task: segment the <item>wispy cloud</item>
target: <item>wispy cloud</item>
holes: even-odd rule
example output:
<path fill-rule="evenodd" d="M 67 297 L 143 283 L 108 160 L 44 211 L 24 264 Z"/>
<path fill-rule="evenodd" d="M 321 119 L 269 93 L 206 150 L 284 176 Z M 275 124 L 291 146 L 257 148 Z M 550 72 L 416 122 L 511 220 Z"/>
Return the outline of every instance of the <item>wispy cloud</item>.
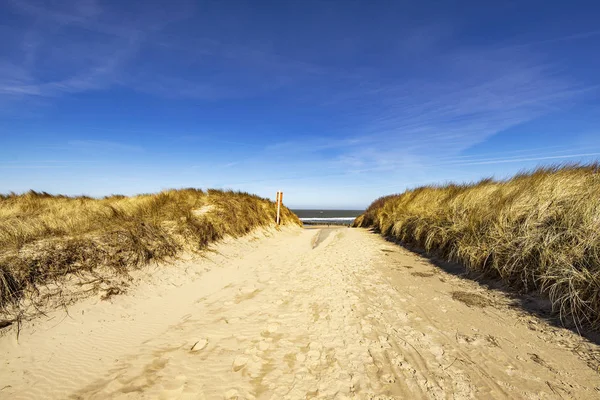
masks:
<path fill-rule="evenodd" d="M 264 149 L 265 152 L 286 152 L 290 151 L 295 153 L 316 152 L 333 149 L 338 149 L 355 147 L 369 142 L 368 138 L 358 137 L 334 138 L 321 137 L 303 136 L 301 141 L 295 140 L 291 140 L 284 142 L 279 142 L 268 145 Z"/>
<path fill-rule="evenodd" d="M 582 39 L 586 39 L 595 37 L 600 35 L 600 30 L 594 30 L 588 31 L 575 33 L 561 36 L 544 39 L 533 41 L 526 41 L 522 43 L 508 45 L 507 48 L 517 49 L 518 48 L 531 47 L 541 45 L 572 41 Z"/>
<path fill-rule="evenodd" d="M 50 169 L 66 168 L 70 167 L 66 165 L 62 165 L 32 164 L 0 164 L 0 169 L 13 169 L 17 170 L 28 169 Z"/>
<path fill-rule="evenodd" d="M 573 148 L 556 152 L 531 152 L 527 150 L 511 152 L 498 152 L 487 157 L 475 156 L 466 156 L 442 157 L 435 160 L 428 158 L 410 155 L 408 157 L 402 156 L 392 159 L 387 159 L 376 164 L 367 164 L 355 162 L 348 162 L 345 170 L 354 173 L 389 172 L 391 171 L 413 169 L 424 169 L 489 165 L 519 163 L 524 163 L 536 161 L 576 161 L 583 162 L 592 160 L 600 155 L 597 149 L 591 148 L 586 152 L 578 152 L 579 148 Z M 520 152 L 524 154 L 516 156 L 510 156 Z"/>
<path fill-rule="evenodd" d="M 212 101 L 226 99 L 246 98 L 296 84 L 307 77 L 323 74 L 322 68 L 312 63 L 284 57 L 258 46 L 205 37 L 188 37 L 176 36 L 176 40 L 170 40 L 171 35 L 162 33 L 175 22 L 194 15 L 194 5 L 190 2 L 170 2 L 168 7 L 151 4 L 128 9 L 111 6 L 91 0 L 53 3 L 31 0 L 9 0 L 9 11 L 26 22 L 8 33 L 16 39 L 10 54 L 0 55 L 0 103 L 7 104 L 33 97 L 49 98 L 67 94 L 106 89 L 116 85 L 170 99 L 196 99 Z M 199 77 L 191 77 L 181 73 L 191 62 L 204 71 Z M 203 25 L 215 22 L 203 19 L 201 13 L 195 13 Z"/>
<path fill-rule="evenodd" d="M 353 106 L 365 121 L 361 128 L 361 146 L 341 151 L 337 161 L 353 166 L 383 167 L 399 157 L 421 158 L 425 163 L 444 155 L 456 155 L 496 134 L 544 115 L 570 106 L 598 89 L 560 74 L 552 63 L 520 52 L 509 52 L 503 49 L 495 51 L 488 48 L 459 50 L 436 57 L 436 63 L 443 66 L 442 73 L 423 79 L 416 76 L 401 85 L 392 84 L 370 96 L 369 91 L 356 92 Z"/>
<path fill-rule="evenodd" d="M 300 139 L 280 142 L 265 147 L 264 154 L 276 154 L 288 163 L 308 159 L 311 166 L 303 166 L 305 171 L 320 170 L 338 176 L 396 171 L 413 171 L 436 168 L 502 164 L 541 161 L 585 159 L 599 155 L 593 151 L 574 148 L 553 152 L 548 149 L 519 150 L 513 155 L 501 152 L 490 157 L 471 158 L 461 153 L 503 131 L 571 106 L 595 93 L 598 88 L 561 73 L 560 66 L 535 53 L 501 47 L 486 46 L 481 48 L 457 48 L 429 56 L 432 64 L 421 67 L 435 69 L 435 73 L 414 73 L 406 78 L 386 81 L 373 72 L 367 72 L 343 79 L 348 83 L 344 89 L 328 87 L 336 101 L 329 101 L 321 106 L 356 122 L 341 134 L 324 132 L 321 136 L 302 135 Z M 291 174 L 292 179 L 297 179 L 303 174 Z"/>
<path fill-rule="evenodd" d="M 560 62 L 530 48 L 526 49 L 502 44 L 479 46 L 454 45 L 445 47 L 435 44 L 444 42 L 439 31 L 427 30 L 423 33 L 417 28 L 415 37 L 424 39 L 398 47 L 400 52 L 378 67 L 364 68 L 351 74 L 330 74 L 331 80 L 315 89 L 314 98 L 325 98 L 320 104 L 351 124 L 344 127 L 342 134 L 325 132 L 322 137 L 303 136 L 301 140 L 279 143 L 266 149 L 283 152 L 291 157 L 299 153 L 328 151 L 329 158 L 326 163 L 342 169 L 385 169 L 397 165 L 400 158 L 404 167 L 430 164 L 443 156 L 455 156 L 501 132 L 549 114 L 566 109 L 596 94 L 600 86 L 564 73 Z M 596 35 L 595 31 L 561 37 L 550 40 L 575 40 Z"/>
<path fill-rule="evenodd" d="M 126 38 L 130 36 L 132 31 L 131 26 L 125 26 L 108 23 L 103 19 L 110 16 L 105 15 L 105 10 L 94 0 L 70 1 L 55 3 L 49 5 L 41 1 L 23 0 L 9 0 L 9 2 L 14 9 L 20 13 L 42 21 L 49 22 L 57 24 L 61 27 L 72 25 L 80 26 L 84 29 Z"/>
<path fill-rule="evenodd" d="M 27 22 L 19 28 L 14 27 L 10 33 L 16 40 L 11 51 L 0 55 L 6 58 L 0 60 L 0 102 L 8 104 L 30 97 L 53 97 L 68 94 L 108 88 L 113 85 L 122 84 L 127 67 L 134 59 L 148 38 L 173 20 L 184 17 L 183 14 L 166 15 L 142 10 L 127 22 L 122 21 L 123 15 L 93 0 L 60 2 L 51 4 L 27 0 L 9 0 L 11 7 L 7 10 Z"/>
<path fill-rule="evenodd" d="M 143 147 L 139 146 L 116 142 L 96 140 L 72 140 L 68 142 L 68 146 L 74 149 L 90 151 L 101 151 L 138 152 L 143 152 Z"/>
<path fill-rule="evenodd" d="M 477 130 L 484 139 L 492 131 L 515 125 L 556 107 L 558 103 L 577 94 L 582 88 L 553 75 L 552 65 L 515 48 L 466 48 L 440 49 L 440 43 L 454 31 L 451 23 L 440 23 L 414 27 L 399 40 L 389 65 L 382 67 L 336 67 L 311 59 L 291 56 L 256 42 L 232 41 L 202 35 L 188 38 L 158 34 L 172 22 L 192 14 L 190 5 L 169 6 L 170 14 L 164 16 L 165 10 L 151 6 L 134 10 L 135 17 L 124 20 L 128 15 L 92 0 L 48 4 L 31 0 L 10 0 L 13 11 L 30 21 L 25 30 L 14 32 L 14 36 L 21 39 L 16 50 L 19 56 L 0 61 L 0 97 L 15 99 L 34 96 L 51 97 L 121 85 L 166 98 L 190 98 L 210 101 L 251 97 L 291 87 L 297 98 L 345 109 L 358 120 L 363 119 L 361 135 L 432 135 L 431 126 L 435 125 L 449 137 L 472 137 Z M 48 54 L 48 49 L 63 49 L 58 59 L 50 57 L 42 69 L 35 61 Z M 550 40 L 572 40 L 597 34 L 593 31 Z M 203 73 L 194 76 L 177 72 L 187 71 L 190 64 Z M 403 71 L 401 79 L 389 74 L 393 67 Z M 420 74 L 421 70 L 435 70 L 436 80 L 431 79 L 432 74 Z M 393 78 L 388 82 L 381 75 Z"/>
<path fill-rule="evenodd" d="M 356 15 L 346 16 L 349 23 L 331 28 L 329 20 L 313 32 L 299 32 L 260 25 L 264 16 L 226 6 L 200 5 L 178 4 L 78 1 L 9 0 L 6 12 L 17 22 L 0 27 L 0 32 L 11 38 L 0 53 L 0 108 L 4 111 L 10 106 L 30 111 L 34 102 L 59 104 L 56 98 L 116 88 L 134 91 L 157 111 L 164 103 L 168 115 L 185 117 L 168 127 L 147 121 L 118 125 L 78 126 L 81 140 L 63 141 L 60 150 L 103 153 L 158 152 L 181 162 L 195 180 L 200 169 L 216 165 L 226 171 L 214 181 L 244 184 L 360 176 L 372 178 L 399 170 L 398 178 L 410 182 L 421 181 L 420 171 L 466 170 L 478 166 L 589 158 L 598 155 L 595 147 L 542 148 L 474 155 L 463 153 L 514 127 L 569 108 L 598 93 L 598 83 L 585 74 L 571 74 L 563 57 L 552 57 L 545 44 L 563 45 L 597 38 L 600 31 L 587 31 L 544 37 L 546 33 L 494 40 L 461 33 L 460 20 L 395 23 L 386 29 L 355 29 Z M 146 137 L 145 148 L 131 144 L 133 139 L 118 139 L 137 130 L 136 137 Z M 204 151 L 205 157 L 182 159 L 192 145 Z M 593 125 L 587 143 L 598 143 Z"/>
<path fill-rule="evenodd" d="M 560 160 L 567 159 L 578 159 L 592 157 L 596 157 L 600 155 L 600 152 L 593 152 L 589 153 L 577 153 L 557 155 L 552 155 L 528 157 L 516 157 L 502 158 L 488 159 L 473 161 L 454 162 L 437 164 L 438 165 L 458 165 L 462 166 L 483 165 L 527 162 L 534 161 Z"/>

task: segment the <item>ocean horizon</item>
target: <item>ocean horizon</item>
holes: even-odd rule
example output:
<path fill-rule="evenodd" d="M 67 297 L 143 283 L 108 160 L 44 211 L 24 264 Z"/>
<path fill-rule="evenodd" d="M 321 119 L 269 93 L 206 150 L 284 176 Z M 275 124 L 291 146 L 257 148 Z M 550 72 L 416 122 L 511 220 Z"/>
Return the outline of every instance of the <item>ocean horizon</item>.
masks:
<path fill-rule="evenodd" d="M 354 219 L 364 212 L 364 210 L 342 210 L 320 209 L 292 209 L 291 211 L 295 213 L 303 223 L 309 225 L 322 224 L 326 225 L 330 224 L 339 225 L 348 225 L 352 223 Z"/>

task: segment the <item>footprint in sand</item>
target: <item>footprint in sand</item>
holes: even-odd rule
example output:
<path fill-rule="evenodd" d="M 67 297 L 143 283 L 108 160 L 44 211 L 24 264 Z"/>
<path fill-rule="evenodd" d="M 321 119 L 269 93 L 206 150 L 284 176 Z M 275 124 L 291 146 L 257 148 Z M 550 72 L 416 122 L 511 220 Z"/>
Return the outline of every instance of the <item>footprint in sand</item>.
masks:
<path fill-rule="evenodd" d="M 243 356 L 240 356 L 236 357 L 233 363 L 232 368 L 234 372 L 237 372 L 245 367 L 248 361 L 248 358 Z"/>
<path fill-rule="evenodd" d="M 279 324 L 277 323 L 271 323 L 267 325 L 266 333 L 272 334 L 278 331 L 279 329 Z"/>
<path fill-rule="evenodd" d="M 166 398 L 164 399 L 173 398 L 179 398 L 181 397 L 187 383 L 188 379 L 185 375 L 178 375 L 172 380 L 167 382 L 163 385 L 163 389 L 160 394 L 160 398 Z"/>
<path fill-rule="evenodd" d="M 197 352 L 203 350 L 208 344 L 208 339 L 204 338 L 203 338 L 194 343 L 190 350 L 192 352 Z"/>
<path fill-rule="evenodd" d="M 309 351 L 308 351 L 307 355 L 310 360 L 315 361 L 319 359 L 321 355 L 320 351 L 316 350 L 311 350 Z"/>

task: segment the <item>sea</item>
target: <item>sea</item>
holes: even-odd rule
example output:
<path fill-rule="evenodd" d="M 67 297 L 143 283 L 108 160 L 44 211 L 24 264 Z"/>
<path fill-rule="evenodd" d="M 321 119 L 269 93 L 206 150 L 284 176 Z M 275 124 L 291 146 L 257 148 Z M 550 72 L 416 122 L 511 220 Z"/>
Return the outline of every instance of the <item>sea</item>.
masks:
<path fill-rule="evenodd" d="M 305 225 L 351 225 L 355 218 L 364 212 L 364 210 L 330 210 L 308 209 L 291 209 L 300 219 Z"/>

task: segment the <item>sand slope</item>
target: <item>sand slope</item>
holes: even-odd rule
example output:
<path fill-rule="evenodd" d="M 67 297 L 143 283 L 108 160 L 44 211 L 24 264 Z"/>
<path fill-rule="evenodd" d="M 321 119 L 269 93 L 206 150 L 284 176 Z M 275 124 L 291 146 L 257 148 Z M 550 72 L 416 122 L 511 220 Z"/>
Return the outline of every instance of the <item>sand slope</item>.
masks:
<path fill-rule="evenodd" d="M 15 399 L 62 398 L 159 398 L 204 399 L 407 398 L 599 398 L 600 377 L 591 361 L 599 348 L 567 330 L 554 328 L 530 314 L 510 306 L 506 296 L 442 270 L 426 260 L 365 230 L 342 228 L 323 229 L 287 229 L 277 234 L 257 234 L 239 241 L 220 244 L 206 258 L 159 267 L 140 281 L 129 293 L 103 301 L 96 297 L 80 302 L 65 311 L 56 311 L 22 327 L 18 344 L 13 326 L 0 339 L 0 397 Z"/>

